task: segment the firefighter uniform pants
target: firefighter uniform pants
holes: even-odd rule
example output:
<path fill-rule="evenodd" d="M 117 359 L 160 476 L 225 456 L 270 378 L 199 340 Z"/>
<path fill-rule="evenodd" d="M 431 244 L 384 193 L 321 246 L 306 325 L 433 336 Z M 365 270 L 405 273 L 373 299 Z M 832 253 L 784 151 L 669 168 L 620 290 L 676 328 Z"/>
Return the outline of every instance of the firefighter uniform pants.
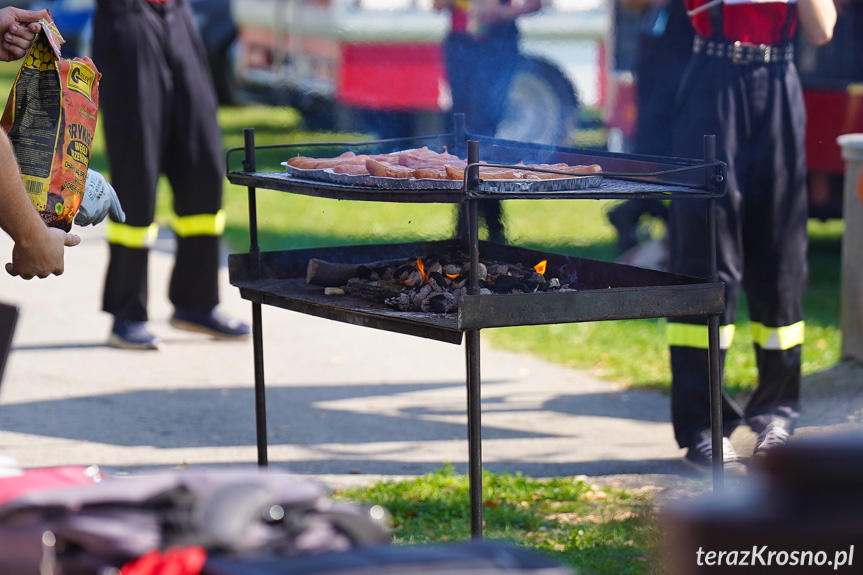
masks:
<path fill-rule="evenodd" d="M 727 195 L 716 201 L 718 278 L 726 284 L 726 308 L 720 319 L 721 363 L 733 332 L 740 288 L 746 293 L 760 381 L 743 411 L 726 395 L 722 415 L 727 434 L 743 417 L 756 433 L 776 418 L 791 428 L 798 411 L 803 335 L 802 299 L 807 279 L 807 207 L 804 138 L 806 117 L 799 78 L 793 63 L 739 65 L 722 58 L 694 54 L 675 105 L 674 132 L 675 156 L 697 157 L 703 148 L 703 135 L 716 135 L 717 156 L 728 165 Z M 670 319 L 668 329 L 672 371 L 672 421 L 679 446 L 690 447 L 710 428 L 706 317 Z M 671 272 L 708 278 L 705 201 L 684 199 L 672 202 L 669 226 Z"/>
<path fill-rule="evenodd" d="M 158 230 L 154 221 L 157 184 L 161 174 L 165 174 L 173 190 L 174 219 L 171 224 L 177 238 L 175 263 L 170 282 L 169 297 L 174 306 L 206 310 L 218 304 L 219 239 L 224 227 L 224 215 L 221 211 L 223 173 L 220 129 L 217 122 L 217 102 L 206 62 L 205 52 L 190 7 L 185 0 L 160 3 L 158 12 L 144 0 L 99 0 L 94 23 L 93 58 L 102 75 L 100 86 L 101 119 L 104 127 L 111 178 L 127 217 L 125 223 L 108 222 L 107 233 L 111 254 L 103 299 L 103 309 L 124 320 L 147 320 L 147 279 L 148 253 Z"/>

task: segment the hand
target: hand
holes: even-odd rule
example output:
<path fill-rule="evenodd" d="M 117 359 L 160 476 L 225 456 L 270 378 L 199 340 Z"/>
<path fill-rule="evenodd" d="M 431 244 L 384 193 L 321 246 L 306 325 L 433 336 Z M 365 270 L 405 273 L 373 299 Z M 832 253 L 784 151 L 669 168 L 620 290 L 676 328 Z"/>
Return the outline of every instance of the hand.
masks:
<path fill-rule="evenodd" d="M 6 264 L 6 271 L 12 276 L 19 276 L 23 279 L 28 280 L 34 277 L 45 278 L 51 275 L 61 275 L 64 270 L 64 248 L 78 245 L 82 239 L 78 236 L 56 228 L 50 228 L 46 226 L 38 238 L 30 238 L 15 243 L 12 254 L 12 262 Z"/>
<path fill-rule="evenodd" d="M 39 11 L 33 11 L 10 7 L 0 9 L 0 32 L 3 36 L 0 46 L 0 61 L 12 61 L 24 57 L 41 29 L 40 19 L 50 17 L 47 9 Z"/>
<path fill-rule="evenodd" d="M 94 225 L 103 221 L 107 215 L 111 215 L 113 219 L 121 223 L 125 221 L 125 216 L 113 186 L 106 180 L 102 174 L 92 169 L 88 169 L 84 197 L 73 222 L 80 226 Z"/>

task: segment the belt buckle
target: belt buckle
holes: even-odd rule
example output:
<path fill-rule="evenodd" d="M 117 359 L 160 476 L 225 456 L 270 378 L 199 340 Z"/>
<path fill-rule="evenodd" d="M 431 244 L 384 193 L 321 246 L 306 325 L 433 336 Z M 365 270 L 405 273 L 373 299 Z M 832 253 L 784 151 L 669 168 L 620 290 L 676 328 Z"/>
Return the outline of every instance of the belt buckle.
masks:
<path fill-rule="evenodd" d="M 746 51 L 744 51 L 744 44 L 740 41 L 735 41 L 731 47 L 731 59 L 734 64 L 740 64 L 748 62 L 749 60 L 746 56 L 748 55 Z"/>

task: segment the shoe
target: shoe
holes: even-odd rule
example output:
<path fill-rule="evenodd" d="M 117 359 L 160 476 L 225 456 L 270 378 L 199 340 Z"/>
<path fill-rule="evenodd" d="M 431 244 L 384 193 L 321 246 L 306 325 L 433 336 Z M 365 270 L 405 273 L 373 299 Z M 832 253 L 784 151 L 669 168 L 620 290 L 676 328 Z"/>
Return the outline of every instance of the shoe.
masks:
<path fill-rule="evenodd" d="M 708 436 L 702 439 L 692 447 L 689 448 L 683 459 L 683 463 L 688 467 L 696 471 L 703 473 L 711 473 L 713 468 L 712 465 L 712 438 Z M 723 436 L 723 467 L 726 472 L 735 475 L 745 475 L 747 470 L 745 465 L 740 462 L 736 452 L 729 438 Z"/>
<path fill-rule="evenodd" d="M 249 325 L 239 320 L 226 316 L 214 308 L 206 311 L 181 308 L 176 308 L 174 314 L 169 321 L 173 327 L 184 330 L 205 333 L 219 339 L 242 339 L 247 337 L 252 333 Z"/>
<path fill-rule="evenodd" d="M 115 318 L 111 333 L 108 340 L 107 344 L 111 347 L 123 349 L 146 350 L 159 350 L 161 342 L 160 339 L 149 331 L 145 321 L 138 321 L 118 319 Z"/>
<path fill-rule="evenodd" d="M 753 458 L 758 458 L 763 457 L 766 453 L 775 448 L 786 444 L 791 433 L 782 422 L 777 421 L 773 421 L 764 428 L 759 435 L 756 441 L 753 454 Z"/>

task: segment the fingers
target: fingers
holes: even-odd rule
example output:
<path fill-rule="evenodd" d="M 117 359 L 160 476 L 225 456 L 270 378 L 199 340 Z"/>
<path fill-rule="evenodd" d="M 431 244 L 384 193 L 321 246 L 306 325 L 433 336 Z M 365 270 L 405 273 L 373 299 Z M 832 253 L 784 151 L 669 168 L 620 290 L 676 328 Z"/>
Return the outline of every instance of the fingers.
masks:
<path fill-rule="evenodd" d="M 64 244 L 65 247 L 73 247 L 79 245 L 81 242 L 81 237 L 75 234 L 66 233 Z"/>
<path fill-rule="evenodd" d="M 12 263 L 6 263 L 5 268 L 8 274 L 14 277 L 19 275 L 22 279 L 29 280 L 35 277 L 31 274 L 19 273 L 14 267 Z"/>
<path fill-rule="evenodd" d="M 121 223 L 125 222 L 126 217 L 118 198 L 115 193 L 111 199 L 111 204 L 109 212 L 112 217 L 118 222 Z"/>

